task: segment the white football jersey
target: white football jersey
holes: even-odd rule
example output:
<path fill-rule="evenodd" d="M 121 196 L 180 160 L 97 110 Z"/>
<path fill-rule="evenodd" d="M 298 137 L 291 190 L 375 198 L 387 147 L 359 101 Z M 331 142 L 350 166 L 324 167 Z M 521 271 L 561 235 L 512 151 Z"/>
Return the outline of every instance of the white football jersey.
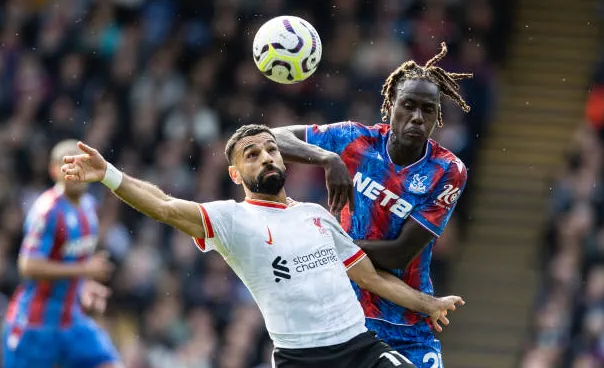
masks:
<path fill-rule="evenodd" d="M 206 239 L 194 239 L 197 246 L 204 252 L 215 250 L 221 254 L 230 266 L 251 292 L 263 315 L 267 329 L 276 347 L 285 348 L 305 348 L 327 346 L 343 343 L 366 331 L 364 314 L 345 271 L 365 257 L 365 253 L 357 246 L 328 211 L 316 204 L 290 201 L 287 206 L 281 203 L 253 200 L 238 203 L 232 200 L 206 203 L 199 206 L 206 233 Z"/>

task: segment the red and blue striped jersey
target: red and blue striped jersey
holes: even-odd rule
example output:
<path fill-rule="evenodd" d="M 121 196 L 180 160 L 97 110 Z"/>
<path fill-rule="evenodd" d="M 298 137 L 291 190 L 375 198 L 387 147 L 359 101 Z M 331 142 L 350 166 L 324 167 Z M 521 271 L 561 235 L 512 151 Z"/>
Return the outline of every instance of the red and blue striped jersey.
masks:
<path fill-rule="evenodd" d="M 341 213 L 341 225 L 353 239 L 396 239 L 405 223 L 410 217 L 437 237 L 441 235 L 466 184 L 467 174 L 465 166 L 455 155 L 430 138 L 426 144 L 425 155 L 418 161 L 404 168 L 392 162 L 387 149 L 391 126 L 384 124 L 369 126 L 353 122 L 344 122 L 319 126 L 314 124 L 306 128 L 306 141 L 329 151 L 339 154 L 349 171 L 354 183 L 355 193 L 355 211 L 351 214 L 347 205 Z M 367 317 L 381 320 L 400 325 L 412 325 L 426 320 L 426 316 L 408 310 L 354 286 Z M 391 272 L 412 287 L 428 294 L 434 294 L 430 274 L 433 241 L 415 258 L 406 270 L 398 269 Z"/>
<path fill-rule="evenodd" d="M 87 260 L 94 252 L 98 237 L 98 222 L 95 199 L 89 194 L 84 194 L 78 206 L 68 200 L 57 188 L 52 188 L 43 193 L 35 202 L 27 215 L 24 226 L 24 237 L 20 250 L 20 257 L 28 257 L 41 258 L 59 262 L 74 263 Z M 8 322 L 17 324 L 23 327 L 35 326 L 67 327 L 82 313 L 78 297 L 81 281 L 80 277 L 71 279 L 41 280 L 24 279 L 14 293 L 5 318 Z"/>

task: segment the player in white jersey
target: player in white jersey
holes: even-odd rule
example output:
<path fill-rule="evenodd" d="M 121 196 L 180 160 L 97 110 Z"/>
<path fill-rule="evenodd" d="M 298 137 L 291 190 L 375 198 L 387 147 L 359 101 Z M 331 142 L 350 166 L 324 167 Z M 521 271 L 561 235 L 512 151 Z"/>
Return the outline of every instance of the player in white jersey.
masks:
<path fill-rule="evenodd" d="M 135 179 L 120 172 L 92 148 L 80 143 L 81 155 L 65 157 L 63 169 L 66 181 L 101 181 L 124 201 L 148 216 L 173 226 L 192 236 L 197 246 L 204 252 L 211 250 L 219 252 L 248 288 L 258 304 L 275 347 L 274 366 L 281 368 L 354 367 L 414 367 L 408 360 L 366 330 L 363 312 L 347 277 L 372 292 L 405 307 L 428 314 L 438 327 L 438 321 L 448 324 L 446 313 L 464 302 L 457 296 L 435 298 L 418 292 L 387 272 L 377 271 L 361 249 L 357 247 L 331 214 L 320 205 L 295 202 L 287 198 L 284 189 L 285 167 L 273 135 L 265 125 L 247 125 L 237 130 L 227 144 L 226 154 L 230 163 L 229 174 L 234 182 L 243 185 L 247 199 L 240 203 L 230 200 L 200 204 L 171 197 L 152 184 Z"/>

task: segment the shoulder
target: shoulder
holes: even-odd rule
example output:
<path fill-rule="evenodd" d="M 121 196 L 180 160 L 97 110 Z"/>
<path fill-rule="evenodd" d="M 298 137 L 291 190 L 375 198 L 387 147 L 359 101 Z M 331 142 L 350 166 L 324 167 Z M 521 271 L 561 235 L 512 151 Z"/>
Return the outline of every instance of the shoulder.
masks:
<path fill-rule="evenodd" d="M 229 200 L 219 200 L 210 202 L 200 203 L 199 204 L 201 210 L 205 209 L 218 210 L 226 211 L 227 210 L 233 211 L 238 208 L 242 207 L 243 202 L 237 202 L 231 199 Z"/>
<path fill-rule="evenodd" d="M 386 135 L 389 131 L 391 127 L 387 124 L 382 124 L 368 125 L 364 123 L 356 121 L 349 120 L 345 121 L 335 122 L 330 124 L 324 125 L 314 125 L 310 126 L 314 131 L 319 132 L 324 132 L 330 130 L 330 131 L 346 133 L 347 132 L 352 134 L 368 136 L 373 136 Z"/>
<path fill-rule="evenodd" d="M 308 202 L 295 202 L 295 207 L 298 208 L 305 209 L 305 210 L 319 213 L 323 213 L 328 212 L 324 207 L 316 203 Z"/>
<path fill-rule="evenodd" d="M 60 195 L 53 189 L 49 189 L 40 195 L 36 200 L 29 211 L 29 215 L 39 217 L 45 217 L 57 211 L 59 207 L 59 201 Z"/>
<path fill-rule="evenodd" d="M 465 165 L 462 160 L 457 157 L 454 153 L 442 146 L 435 141 L 430 138 L 430 144 L 432 145 L 432 149 L 431 160 L 441 167 L 443 171 L 461 177 L 467 177 L 467 170 Z"/>
<path fill-rule="evenodd" d="M 374 137 L 376 138 L 381 136 L 383 137 L 387 135 L 390 130 L 390 125 L 381 123 L 376 124 L 372 125 L 368 125 L 360 122 L 350 121 L 348 123 L 350 124 L 351 130 L 359 135 L 370 137 Z"/>
<path fill-rule="evenodd" d="M 316 203 L 308 202 L 296 202 L 295 207 L 307 214 L 308 216 L 324 218 L 330 220 L 335 220 L 335 217 L 323 206 Z"/>

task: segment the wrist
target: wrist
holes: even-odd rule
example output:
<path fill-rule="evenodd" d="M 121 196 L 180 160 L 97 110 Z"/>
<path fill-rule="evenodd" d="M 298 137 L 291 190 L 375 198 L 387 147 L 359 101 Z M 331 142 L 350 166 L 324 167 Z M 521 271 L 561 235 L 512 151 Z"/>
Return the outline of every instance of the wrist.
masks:
<path fill-rule="evenodd" d="M 121 184 L 123 178 L 123 174 L 109 162 L 106 162 L 106 167 L 104 176 L 101 183 L 108 187 L 112 191 L 116 191 Z"/>
<path fill-rule="evenodd" d="M 425 314 L 427 315 L 431 315 L 440 311 L 443 309 L 441 303 L 439 299 L 431 296 L 427 296 L 428 298 L 427 303 L 424 303 L 424 308 L 425 310 L 421 312 Z"/>
<path fill-rule="evenodd" d="M 339 155 L 335 153 L 329 151 L 325 151 L 320 161 L 320 165 L 324 168 L 326 168 L 330 166 L 336 162 L 341 161 L 341 159 Z"/>

